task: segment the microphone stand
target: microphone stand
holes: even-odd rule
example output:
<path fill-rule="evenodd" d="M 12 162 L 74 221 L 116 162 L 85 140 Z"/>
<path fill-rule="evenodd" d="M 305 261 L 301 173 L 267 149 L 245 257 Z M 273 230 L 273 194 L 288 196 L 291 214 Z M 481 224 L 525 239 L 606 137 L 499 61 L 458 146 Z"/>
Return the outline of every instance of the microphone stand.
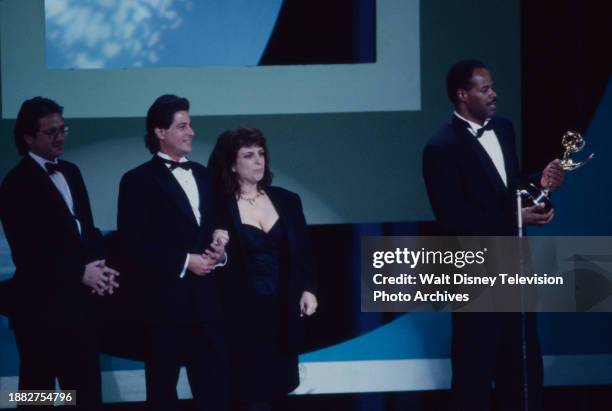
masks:
<path fill-rule="evenodd" d="M 528 364 L 527 358 L 526 323 L 525 294 L 524 285 L 521 285 L 521 321 L 522 355 L 523 387 L 523 397 L 524 411 L 529 411 L 528 392 L 528 374 L 527 370 Z M 517 214 L 518 237 L 519 247 L 519 269 L 522 276 L 524 269 L 524 260 L 522 239 L 523 237 L 523 224 L 521 211 L 522 209 L 522 200 L 521 195 L 525 193 L 525 190 L 516 190 Z"/>

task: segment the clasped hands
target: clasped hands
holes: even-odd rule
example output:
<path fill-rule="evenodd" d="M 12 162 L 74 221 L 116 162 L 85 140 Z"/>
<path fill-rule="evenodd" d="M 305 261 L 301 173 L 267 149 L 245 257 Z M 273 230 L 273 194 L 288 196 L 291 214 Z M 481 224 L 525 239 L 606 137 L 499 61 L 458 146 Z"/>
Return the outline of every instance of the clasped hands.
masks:
<path fill-rule="evenodd" d="M 229 233 L 225 230 L 218 229 L 213 232 L 212 241 L 209 248 L 205 250 L 203 254 L 189 254 L 188 261 L 188 270 L 197 275 L 203 276 L 211 272 L 225 257 L 225 247 L 229 240 Z"/>
<path fill-rule="evenodd" d="M 564 180 L 565 172 L 562 167 L 559 159 L 555 159 L 548 164 L 543 171 L 541 176 L 540 183 L 541 187 L 551 192 L 560 187 Z M 551 208 L 548 212 L 543 212 L 544 206 L 543 204 L 536 205 L 522 208 L 522 219 L 525 224 L 537 224 L 542 225 L 547 224 L 554 218 L 554 209 Z"/>
<path fill-rule="evenodd" d="M 312 293 L 308 291 L 303 291 L 302 295 L 299 302 L 300 310 L 300 317 L 309 316 L 313 315 L 315 313 L 318 306 L 318 302 L 316 296 Z"/>
<path fill-rule="evenodd" d="M 119 287 L 119 284 L 116 279 L 119 275 L 119 272 L 107 266 L 105 260 L 97 260 L 87 264 L 85 267 L 85 271 L 82 280 L 85 285 L 91 288 L 91 293 L 101 296 L 107 294 L 112 295 L 115 289 Z"/>

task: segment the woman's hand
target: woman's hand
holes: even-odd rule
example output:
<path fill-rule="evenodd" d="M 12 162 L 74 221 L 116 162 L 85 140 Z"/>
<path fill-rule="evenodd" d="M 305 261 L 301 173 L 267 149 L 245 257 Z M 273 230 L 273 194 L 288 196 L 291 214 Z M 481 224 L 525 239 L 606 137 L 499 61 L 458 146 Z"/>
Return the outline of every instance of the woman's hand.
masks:
<path fill-rule="evenodd" d="M 305 316 L 310 316 L 315 313 L 316 309 L 318 305 L 317 299 L 315 295 L 307 291 L 304 291 L 301 296 L 299 304 L 300 304 L 301 317 Z"/>
<path fill-rule="evenodd" d="M 225 246 L 226 246 L 229 241 L 229 235 L 228 231 L 220 229 L 216 229 L 213 233 L 212 238 L 212 242 L 218 244 Z"/>

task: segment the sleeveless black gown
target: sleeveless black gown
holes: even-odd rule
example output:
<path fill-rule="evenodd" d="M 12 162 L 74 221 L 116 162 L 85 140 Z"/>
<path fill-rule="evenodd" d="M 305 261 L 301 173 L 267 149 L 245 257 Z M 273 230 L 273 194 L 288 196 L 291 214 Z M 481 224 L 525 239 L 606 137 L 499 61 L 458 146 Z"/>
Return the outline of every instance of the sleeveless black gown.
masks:
<path fill-rule="evenodd" d="M 244 284 L 236 284 L 236 287 L 246 287 L 242 294 L 243 298 L 233 310 L 235 314 L 228 327 L 229 345 L 234 398 L 241 401 L 268 401 L 293 391 L 299 383 L 297 354 L 288 352 L 286 347 L 287 333 L 286 325 L 287 259 L 286 235 L 282 222 L 279 218 L 268 232 L 247 224 L 242 224 L 239 235 L 247 263 L 245 273 L 238 277 Z"/>

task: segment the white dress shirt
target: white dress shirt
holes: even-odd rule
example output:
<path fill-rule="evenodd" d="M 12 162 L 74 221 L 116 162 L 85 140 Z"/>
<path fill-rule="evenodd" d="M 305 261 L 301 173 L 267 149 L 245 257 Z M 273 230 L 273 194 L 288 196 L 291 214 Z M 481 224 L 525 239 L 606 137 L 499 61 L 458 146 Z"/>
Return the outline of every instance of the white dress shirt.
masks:
<path fill-rule="evenodd" d="M 199 193 L 196 182 L 191 169 L 187 170 L 180 167 L 176 167 L 171 172 L 185 193 L 188 199 L 198 226 L 201 224 L 201 214 L 199 208 Z M 180 274 L 181 279 L 185 276 L 189 260 L 189 254 L 187 254 L 183 268 Z M 162 152 L 158 152 L 157 155 L 163 159 L 174 161 L 170 156 Z M 187 162 L 188 160 L 184 156 L 177 162 Z M 168 169 L 170 168 L 170 164 L 165 163 Z"/>
<path fill-rule="evenodd" d="M 493 130 L 485 130 L 481 137 L 476 139 L 481 144 L 491 159 L 497 171 L 505 186 L 507 187 L 507 176 L 505 167 L 505 163 L 502 150 L 498 138 Z M 478 131 L 491 120 L 487 118 L 482 126 L 463 117 L 455 111 L 454 115 L 461 119 L 469 124 L 468 130 L 472 135 L 476 136 Z"/>
<path fill-rule="evenodd" d="M 185 193 L 188 199 L 198 226 L 201 224 L 200 203 L 198 188 L 192 170 L 186 170 L 180 167 L 176 167 L 171 172 Z M 174 161 L 171 157 L 164 153 L 158 151 L 157 155 L 162 158 L 167 160 Z M 184 157 L 177 162 L 181 163 L 189 161 Z M 170 163 L 165 165 L 170 169 Z"/>
<path fill-rule="evenodd" d="M 67 182 L 64 175 L 59 171 L 57 171 L 52 174 L 49 177 L 63 198 L 69 210 L 73 216 L 76 222 L 79 233 L 81 235 L 81 225 L 74 212 L 74 205 L 73 200 L 68 183 Z M 28 152 L 31 158 L 47 173 L 47 170 L 45 164 L 50 163 L 57 164 L 58 160 L 57 157 L 54 161 L 50 161 L 39 156 L 31 152 Z"/>

